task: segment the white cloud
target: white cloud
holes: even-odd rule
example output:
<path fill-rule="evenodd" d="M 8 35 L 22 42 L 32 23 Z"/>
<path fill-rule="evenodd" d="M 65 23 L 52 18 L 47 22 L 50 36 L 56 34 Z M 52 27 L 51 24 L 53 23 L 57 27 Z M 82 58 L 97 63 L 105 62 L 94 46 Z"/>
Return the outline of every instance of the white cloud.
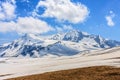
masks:
<path fill-rule="evenodd" d="M 5 2 L 1 2 L 0 5 L 0 20 L 7 20 L 5 19 L 9 20 L 13 18 L 15 18 L 16 15 L 15 14 L 16 5 L 15 4 L 15 0 L 10 0 L 12 1 L 7 2 L 9 1 Z"/>
<path fill-rule="evenodd" d="M 107 24 L 109 26 L 114 26 L 115 25 L 113 21 L 111 16 L 106 16 Z"/>
<path fill-rule="evenodd" d="M 114 16 L 115 18 L 115 13 L 114 15 L 113 11 L 110 11 L 110 15 L 109 15 L 105 17 L 107 22 L 107 25 L 111 27 L 115 25 L 114 21 L 113 20 Z"/>
<path fill-rule="evenodd" d="M 18 18 L 17 25 L 17 31 L 21 33 L 36 33 L 34 34 L 39 33 L 44 33 L 52 30 L 54 29 L 45 22 L 36 18 L 30 17 L 26 17 L 24 18 Z"/>
<path fill-rule="evenodd" d="M 0 32 L 8 32 L 15 31 L 16 27 L 16 23 L 12 21 L 10 22 L 0 22 Z"/>
<path fill-rule="evenodd" d="M 15 5 L 16 4 L 16 0 L 9 0 L 11 3 Z"/>
<path fill-rule="evenodd" d="M 88 8 L 84 5 L 80 3 L 73 3 L 69 0 L 40 0 L 40 1 L 36 7 L 36 11 L 38 11 L 38 8 L 42 6 L 46 8 L 45 12 L 40 16 L 44 17 L 48 17 L 55 18 L 58 20 L 63 21 L 68 21 L 72 23 L 81 23 L 85 21 L 86 19 L 87 16 L 88 18 L 89 12 Z"/>
<path fill-rule="evenodd" d="M 26 17 L 22 18 L 24 17 L 19 17 L 17 21 L 18 22 L 12 22 L 14 21 L 8 22 L 0 22 L 0 32 L 8 32 L 15 31 L 19 33 L 31 33 L 35 34 L 39 33 L 43 33 L 53 30 L 55 30 L 45 22 L 36 18 L 30 17 Z"/>

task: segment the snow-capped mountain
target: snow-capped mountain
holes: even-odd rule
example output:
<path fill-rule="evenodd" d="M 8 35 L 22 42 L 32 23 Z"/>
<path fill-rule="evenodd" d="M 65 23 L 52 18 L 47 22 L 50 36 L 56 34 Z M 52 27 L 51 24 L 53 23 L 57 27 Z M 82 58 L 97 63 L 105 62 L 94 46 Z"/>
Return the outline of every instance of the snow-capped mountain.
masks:
<path fill-rule="evenodd" d="M 45 38 L 41 37 L 38 35 L 30 34 L 26 34 L 22 37 L 20 39 L 16 40 L 11 43 L 1 45 L 0 48 L 0 56 L 3 57 L 19 57 L 23 56 L 30 57 L 36 57 L 53 56 L 69 56 L 77 54 L 81 52 L 84 52 L 92 50 L 100 49 L 105 48 L 109 48 L 113 47 L 118 46 L 120 45 L 120 42 L 112 40 L 107 40 L 99 36 L 87 34 L 88 33 L 77 31 L 78 30 L 74 30 L 66 33 L 57 34 L 53 36 L 50 38 Z"/>
<path fill-rule="evenodd" d="M 52 40 L 41 38 L 39 38 L 41 37 L 33 34 L 25 34 L 24 36 L 19 39 L 14 41 L 11 43 L 2 45 L 1 47 L 0 45 L 0 56 L 3 57 L 17 57 L 24 56 L 37 57 L 41 57 L 46 55 L 47 56 L 61 56 L 65 55 L 64 56 L 77 54 L 78 52 L 78 51 L 66 46 L 61 42 L 56 40 Z"/>
<path fill-rule="evenodd" d="M 57 34 L 55 35 L 50 39 L 57 40 L 72 41 L 72 42 L 83 43 L 87 45 L 91 45 L 95 47 L 104 48 L 109 48 L 113 47 L 118 46 L 120 45 L 120 42 L 113 40 L 108 40 L 103 38 L 99 35 L 92 35 L 85 32 L 77 31 L 78 30 L 74 30 L 69 32 L 68 32 L 64 34 Z"/>
<path fill-rule="evenodd" d="M 58 40 L 63 40 L 68 41 L 77 42 L 81 40 L 83 38 L 88 36 L 88 34 L 84 32 L 76 31 L 78 30 L 74 30 L 66 33 L 62 33 L 54 35 L 51 39 Z"/>

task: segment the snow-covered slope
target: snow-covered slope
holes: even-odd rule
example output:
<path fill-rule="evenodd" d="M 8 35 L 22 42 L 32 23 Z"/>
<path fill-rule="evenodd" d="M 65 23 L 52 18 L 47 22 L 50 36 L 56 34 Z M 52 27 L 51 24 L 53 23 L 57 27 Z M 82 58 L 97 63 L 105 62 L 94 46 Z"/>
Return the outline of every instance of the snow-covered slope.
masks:
<path fill-rule="evenodd" d="M 94 51 L 87 54 L 82 54 L 71 56 L 65 56 L 54 58 L 49 57 L 35 58 L 0 58 L 0 75 L 4 75 L 5 76 L 0 76 L 0 80 L 16 77 L 24 76 L 28 75 L 39 74 L 47 72 L 57 71 L 62 70 L 78 68 L 82 67 L 97 66 L 107 65 L 110 66 L 120 67 L 120 47 L 116 47 L 114 48 L 106 49 L 104 50 Z"/>
<path fill-rule="evenodd" d="M 53 55 L 51 56 L 64 56 L 62 55 L 67 56 L 76 54 L 80 51 L 78 51 L 69 47 L 65 45 L 63 44 L 65 43 L 56 40 L 52 40 L 40 38 L 39 36 L 31 34 L 24 34 L 26 35 L 20 38 L 21 39 L 16 40 L 11 43 L 2 45 L 1 47 L 0 45 L 0 56 L 3 57 L 24 57 L 22 56 L 31 57 L 38 57 L 49 56 Z"/>
<path fill-rule="evenodd" d="M 16 40 L 11 43 L 5 44 L 0 46 L 0 56 L 3 57 L 34 57 L 41 57 L 50 56 L 54 57 L 63 56 L 71 56 L 80 53 L 84 52 L 88 52 L 92 50 L 100 49 L 105 48 L 109 48 L 113 47 L 118 46 L 120 45 L 120 42 L 119 42 L 112 40 L 107 40 L 99 36 L 87 34 L 88 33 L 77 31 L 78 30 L 74 30 L 66 33 L 57 34 L 53 36 L 49 39 L 41 37 L 38 35 L 30 34 L 26 34 L 22 37 L 20 39 Z"/>
<path fill-rule="evenodd" d="M 85 32 L 83 32 L 76 30 L 75 30 L 62 34 L 58 34 L 54 35 L 51 39 L 56 40 L 60 40 L 69 41 L 76 42 L 82 44 L 89 45 L 87 46 L 91 45 L 95 47 L 104 48 L 109 48 L 113 47 L 118 46 L 120 45 L 120 42 L 113 40 L 108 40 L 103 38 L 99 35 L 92 35 Z"/>

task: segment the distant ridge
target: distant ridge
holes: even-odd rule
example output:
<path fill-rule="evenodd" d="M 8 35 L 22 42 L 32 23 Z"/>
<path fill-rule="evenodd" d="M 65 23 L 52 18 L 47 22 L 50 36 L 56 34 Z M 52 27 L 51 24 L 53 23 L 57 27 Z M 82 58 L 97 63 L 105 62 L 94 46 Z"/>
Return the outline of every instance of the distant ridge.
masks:
<path fill-rule="evenodd" d="M 75 30 L 64 33 L 56 34 L 51 37 L 52 38 L 47 38 L 45 39 L 41 37 L 38 35 L 30 34 L 26 34 L 19 39 L 14 41 L 13 42 L 8 44 L 4 44 L 0 46 L 0 56 L 3 57 L 39 57 L 50 56 L 54 57 L 65 56 L 70 56 L 75 55 L 81 52 L 95 50 L 99 49 L 110 48 L 118 46 L 120 46 L 120 42 L 113 40 L 109 40 L 105 39 L 98 35 L 92 35 L 85 32 L 80 31 L 76 30 Z"/>

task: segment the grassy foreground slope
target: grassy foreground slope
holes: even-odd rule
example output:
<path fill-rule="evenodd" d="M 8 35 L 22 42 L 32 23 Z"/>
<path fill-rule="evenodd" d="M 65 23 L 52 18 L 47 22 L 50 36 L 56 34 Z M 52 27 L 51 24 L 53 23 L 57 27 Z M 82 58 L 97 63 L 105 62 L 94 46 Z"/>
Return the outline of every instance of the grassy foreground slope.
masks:
<path fill-rule="evenodd" d="M 46 73 L 42 74 L 39 74 L 27 76 L 21 77 L 10 79 L 7 80 L 120 80 L 120 68 L 117 68 L 109 66 L 95 66 L 93 67 L 89 67 L 74 69 L 66 70 L 51 72 Z"/>

